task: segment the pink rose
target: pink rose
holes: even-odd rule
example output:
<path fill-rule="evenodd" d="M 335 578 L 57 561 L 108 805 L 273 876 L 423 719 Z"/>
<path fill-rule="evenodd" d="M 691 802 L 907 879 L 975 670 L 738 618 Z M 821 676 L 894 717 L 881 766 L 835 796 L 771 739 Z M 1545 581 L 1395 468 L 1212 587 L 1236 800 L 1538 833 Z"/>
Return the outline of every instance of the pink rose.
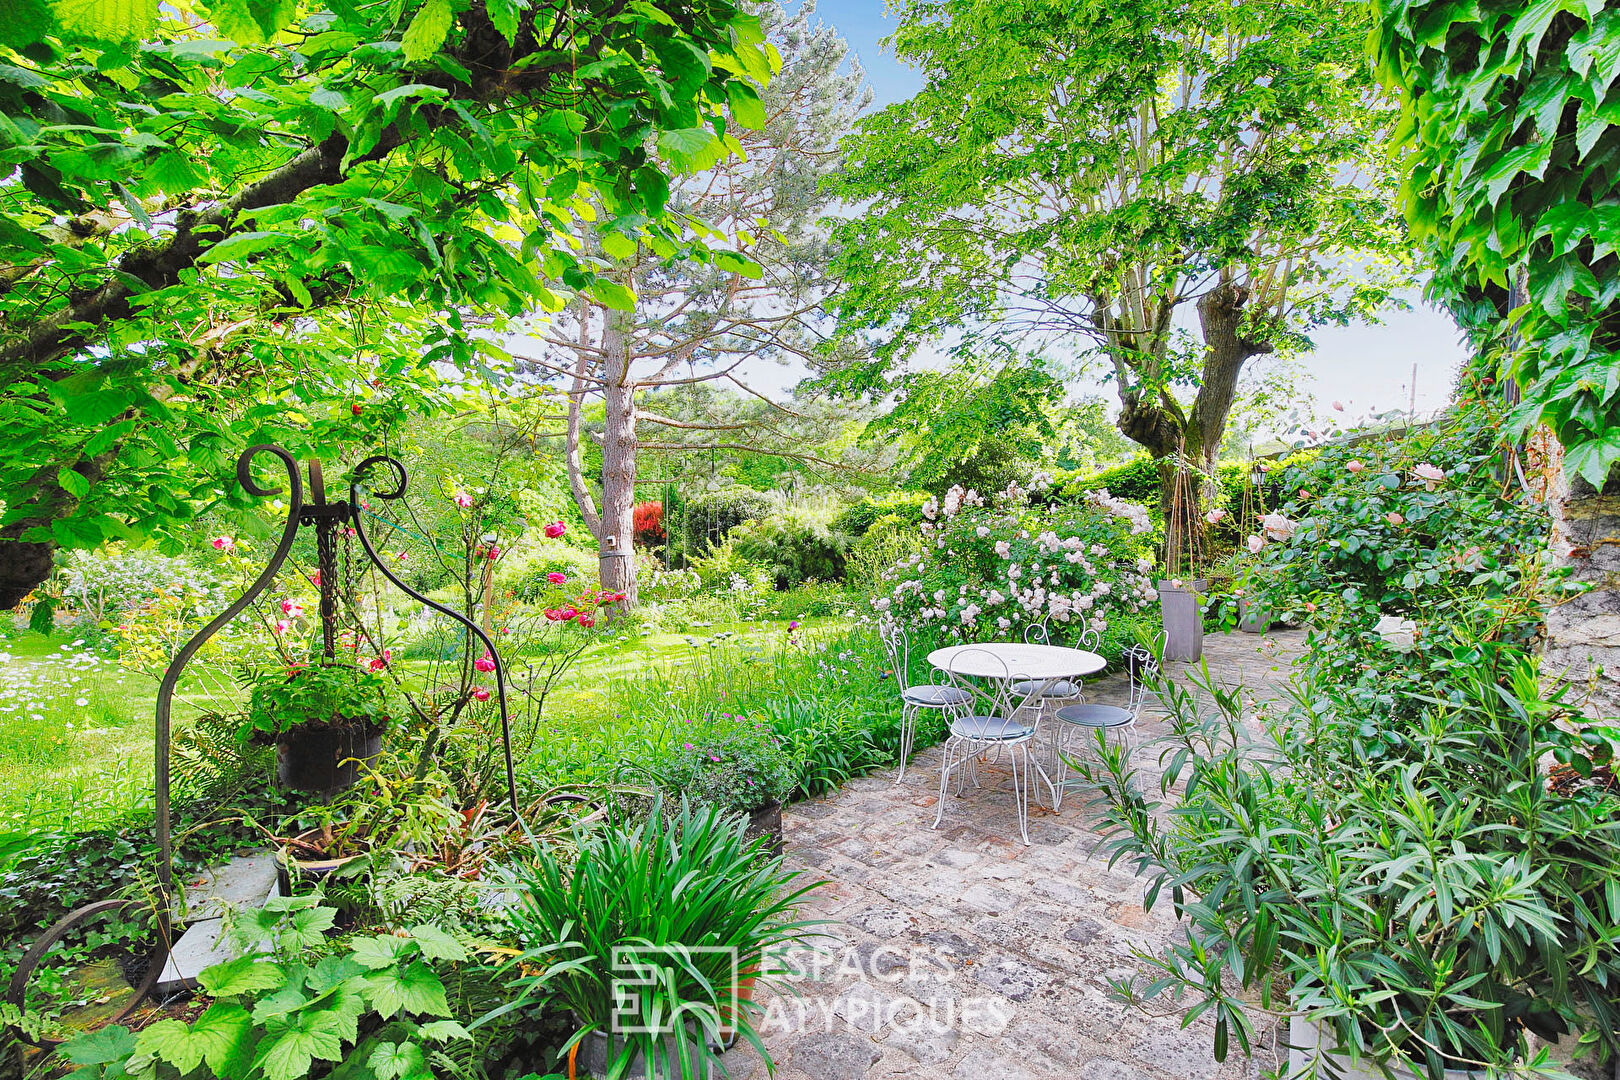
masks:
<path fill-rule="evenodd" d="M 1265 545 L 1265 541 L 1261 536 L 1252 534 L 1247 537 L 1247 545 L 1251 553 L 1259 553 Z"/>
<path fill-rule="evenodd" d="M 561 617 L 560 612 L 556 609 L 551 609 L 549 608 L 544 610 L 545 618 L 549 621 L 559 621 Z"/>
<path fill-rule="evenodd" d="M 570 621 L 580 614 L 578 610 L 572 606 L 566 606 L 559 611 L 559 616 L 562 621 Z"/>
<path fill-rule="evenodd" d="M 302 616 L 305 610 L 301 604 L 291 599 L 284 599 L 280 605 L 283 615 L 289 618 L 296 618 Z"/>
<path fill-rule="evenodd" d="M 1423 481 L 1427 490 L 1433 490 L 1446 478 L 1444 470 L 1430 463 L 1424 462 L 1414 467 L 1413 473 L 1416 478 Z"/>
<path fill-rule="evenodd" d="M 594 626 L 594 617 L 580 612 L 577 617 L 578 624 L 582 627 L 586 628 L 590 628 Z"/>
<path fill-rule="evenodd" d="M 374 672 L 383 670 L 388 667 L 392 657 L 392 653 L 390 649 L 385 649 L 381 655 L 370 660 L 368 664 L 369 670 Z"/>
<path fill-rule="evenodd" d="M 1385 519 L 1391 526 L 1398 526 L 1404 524 L 1405 520 L 1403 516 L 1397 512 L 1392 512 L 1385 515 Z"/>
<path fill-rule="evenodd" d="M 490 672 L 495 670 L 496 664 L 490 653 L 486 651 L 484 654 L 474 661 L 474 667 L 477 671 L 484 672 Z"/>
<path fill-rule="evenodd" d="M 235 550 L 235 542 L 231 537 L 225 536 L 220 536 L 212 539 L 211 544 L 215 550 L 229 552 Z"/>
<path fill-rule="evenodd" d="M 491 545 L 487 551 L 485 557 L 492 562 L 498 558 L 501 549 L 497 546 Z"/>
<path fill-rule="evenodd" d="M 273 632 L 278 635 L 286 633 L 291 627 L 291 623 L 284 619 L 277 619 L 272 626 Z"/>
<path fill-rule="evenodd" d="M 1353 474 L 1358 474 L 1365 470 L 1366 466 L 1358 459 L 1353 459 L 1346 465 L 1346 469 Z"/>
<path fill-rule="evenodd" d="M 1227 515 L 1227 511 L 1223 509 L 1214 509 L 1205 514 L 1205 519 L 1208 524 L 1215 525 L 1224 519 Z"/>
<path fill-rule="evenodd" d="M 487 701 L 491 696 L 491 691 L 487 688 L 480 686 L 474 686 L 471 692 L 474 699 L 481 702 Z"/>
<path fill-rule="evenodd" d="M 543 531 L 546 536 L 550 538 L 558 538 L 564 535 L 566 531 L 566 525 L 561 521 L 556 521 L 545 526 Z"/>
<path fill-rule="evenodd" d="M 547 581 L 552 584 L 564 584 L 567 580 L 566 573 L 553 571 L 547 574 Z"/>
<path fill-rule="evenodd" d="M 1273 512 L 1264 516 L 1262 523 L 1266 533 L 1271 539 L 1280 540 L 1285 540 L 1291 537 L 1297 529 L 1296 525 L 1280 512 Z"/>
<path fill-rule="evenodd" d="M 455 505 L 464 509 L 471 508 L 473 504 L 473 500 L 471 495 L 464 491 L 458 491 L 453 494 L 452 499 Z"/>

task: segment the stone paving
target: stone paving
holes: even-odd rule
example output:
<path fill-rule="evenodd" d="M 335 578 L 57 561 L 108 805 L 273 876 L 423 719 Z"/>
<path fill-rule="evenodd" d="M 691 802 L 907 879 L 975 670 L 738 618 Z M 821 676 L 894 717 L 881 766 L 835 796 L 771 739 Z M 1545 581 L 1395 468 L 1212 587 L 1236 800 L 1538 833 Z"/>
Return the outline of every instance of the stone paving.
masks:
<path fill-rule="evenodd" d="M 939 830 L 931 829 L 937 802 L 939 749 L 918 754 L 900 785 L 891 770 L 852 782 L 827 799 L 798 804 L 783 814 L 790 862 L 829 882 L 815 893 L 808 916 L 829 920 L 827 951 L 814 976 L 794 982 L 800 995 L 760 995 L 768 1010 L 764 1038 L 784 1080 L 935 1079 L 1036 1080 L 1059 1077 L 1089 1080 L 1233 1080 L 1256 1077 L 1275 1064 L 1275 1024 L 1264 1023 L 1253 1060 L 1235 1048 L 1225 1064 L 1213 1061 L 1211 1028 L 1199 1022 L 1184 1030 L 1178 1014 L 1147 1016 L 1108 999 L 1108 981 L 1140 970 L 1132 948 L 1151 948 L 1178 933 L 1167 904 L 1144 914 L 1142 884 L 1127 870 L 1093 856 L 1100 810 L 1082 797 L 1066 797 L 1059 812 L 1032 806 L 1028 848 L 1019 840 L 1008 774 L 994 765 L 981 772 L 983 787 L 951 800 Z M 1301 633 L 1281 630 L 1270 635 L 1211 635 L 1204 656 L 1222 682 L 1241 682 L 1259 696 L 1274 697 L 1302 643 Z M 1089 700 L 1124 701 L 1124 676 L 1111 676 L 1090 687 Z M 734 1076 L 765 1075 L 749 1051 L 728 1054 Z M 1142 782 L 1157 790 L 1156 754 L 1138 754 Z M 1138 731 L 1148 741 L 1163 732 L 1163 721 L 1150 707 Z"/>

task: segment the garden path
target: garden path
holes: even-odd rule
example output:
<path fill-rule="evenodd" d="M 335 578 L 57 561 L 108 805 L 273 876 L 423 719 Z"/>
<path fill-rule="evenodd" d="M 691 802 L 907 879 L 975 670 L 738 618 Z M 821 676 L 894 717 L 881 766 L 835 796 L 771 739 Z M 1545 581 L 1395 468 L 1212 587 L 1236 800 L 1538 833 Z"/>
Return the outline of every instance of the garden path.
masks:
<path fill-rule="evenodd" d="M 1167 903 L 1144 914 L 1142 884 L 1126 869 L 1094 856 L 1101 810 L 1083 798 L 1065 798 L 1060 812 L 1032 808 L 1029 848 L 1019 842 L 1010 787 L 993 767 L 982 788 L 952 802 L 938 831 L 933 830 L 940 754 L 936 747 L 918 755 L 898 786 L 891 770 L 854 781 L 827 799 L 798 804 L 783 813 L 789 862 L 829 881 L 816 892 L 807 917 L 830 919 L 831 955 L 814 976 L 794 982 L 802 997 L 761 995 L 768 1009 L 763 1035 L 784 1080 L 1047 1080 L 1239 1080 L 1275 1065 L 1273 1026 L 1262 1028 L 1252 1061 L 1234 1045 L 1225 1065 L 1214 1062 L 1211 1026 L 1198 1022 L 1183 1031 L 1178 1013 L 1153 1018 L 1109 1000 L 1106 980 L 1136 972 L 1132 947 L 1152 948 L 1177 934 Z M 1276 697 L 1304 640 L 1297 630 L 1261 636 L 1236 633 L 1206 638 L 1205 656 L 1220 681 L 1245 685 L 1259 697 Z M 1115 674 L 1095 685 L 1091 700 L 1124 701 L 1125 677 Z M 733 1076 L 765 1076 L 751 1052 L 733 1051 Z M 1138 756 L 1144 786 L 1157 791 L 1156 753 Z M 1147 740 L 1164 732 L 1163 718 L 1150 707 L 1138 731 Z M 1172 678 L 1188 666 L 1172 664 Z"/>

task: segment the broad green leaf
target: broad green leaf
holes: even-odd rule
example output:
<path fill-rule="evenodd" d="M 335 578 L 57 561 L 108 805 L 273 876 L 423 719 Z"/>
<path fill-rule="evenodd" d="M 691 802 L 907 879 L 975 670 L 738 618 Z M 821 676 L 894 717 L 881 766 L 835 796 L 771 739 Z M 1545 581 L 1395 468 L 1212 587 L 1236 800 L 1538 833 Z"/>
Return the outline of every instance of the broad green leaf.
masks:
<path fill-rule="evenodd" d="M 423 955 L 429 959 L 457 962 L 465 961 L 468 955 L 464 946 L 451 935 L 439 927 L 431 924 L 420 924 L 409 929 L 411 936 L 420 948 Z"/>
<path fill-rule="evenodd" d="M 632 290 L 619 283 L 604 279 L 599 279 L 591 283 L 588 291 L 597 300 L 608 307 L 618 310 L 631 311 L 635 309 L 636 295 Z"/>
<path fill-rule="evenodd" d="M 739 80 L 734 79 L 727 81 L 726 88 L 732 117 L 742 126 L 756 130 L 761 130 L 766 126 L 767 116 L 762 102 L 757 91 L 750 85 Z"/>
<path fill-rule="evenodd" d="M 417 950 L 419 945 L 410 938 L 384 934 L 355 939 L 351 943 L 351 954 L 354 960 L 368 969 L 376 970 L 391 967 Z"/>
<path fill-rule="evenodd" d="M 205 1061 L 214 1075 L 225 1075 L 227 1065 L 247 1049 L 252 1029 L 252 1022 L 246 1011 L 234 1002 L 215 1002 L 189 1027 L 180 1020 L 161 1020 L 142 1030 L 138 1038 L 137 1051 L 173 1064 L 183 1076 Z"/>
<path fill-rule="evenodd" d="M 89 483 L 84 476 L 70 468 L 63 467 L 58 470 L 57 475 L 58 483 L 63 489 L 76 498 L 83 498 L 89 493 Z"/>
<path fill-rule="evenodd" d="M 367 1065 L 378 1080 L 398 1080 L 417 1076 L 427 1072 L 421 1046 L 410 1042 L 383 1042 L 378 1045 L 367 1059 Z"/>
<path fill-rule="evenodd" d="M 131 395 L 126 389 L 108 388 L 68 398 L 62 403 L 69 420 L 76 424 L 93 427 L 105 424 L 125 411 L 131 404 Z"/>
<path fill-rule="evenodd" d="M 447 1041 L 451 1039 L 472 1040 L 472 1034 L 460 1023 L 452 1019 L 445 1019 L 431 1022 L 422 1026 L 421 1031 L 424 1036 L 434 1041 Z"/>
<path fill-rule="evenodd" d="M 486 0 L 486 11 L 493 26 L 510 44 L 514 42 L 521 19 L 521 13 L 530 7 L 528 0 Z"/>
<path fill-rule="evenodd" d="M 402 970 L 387 970 L 376 972 L 366 978 L 366 995 L 376 1010 L 385 1018 L 392 1018 L 402 1010 L 413 1015 L 446 1017 L 450 1012 L 442 982 L 434 971 L 423 962 L 417 961 Z"/>
<path fill-rule="evenodd" d="M 199 262 L 210 264 L 225 261 L 239 261 L 287 242 L 284 234 L 274 232 L 250 231 L 233 234 L 218 242 L 199 258 Z"/>
<path fill-rule="evenodd" d="M 449 0 L 428 0 L 414 17 L 401 39 L 406 59 L 412 62 L 421 62 L 431 57 L 445 42 L 453 21 L 453 16 Z"/>
<path fill-rule="evenodd" d="M 90 1032 L 79 1034 L 62 1045 L 59 1052 L 69 1061 L 77 1065 L 90 1065 L 110 1063 L 128 1058 L 136 1050 L 136 1037 L 128 1028 L 121 1025 L 112 1025 Z"/>
<path fill-rule="evenodd" d="M 272 1022 L 258 1045 L 253 1065 L 263 1070 L 266 1080 L 299 1080 L 309 1073 L 314 1060 L 339 1061 L 342 1057 L 342 1042 L 334 1027 L 334 1018 L 324 1013 L 312 1012 Z"/>
<path fill-rule="evenodd" d="M 62 31 L 67 35 L 92 40 L 122 42 L 149 35 L 156 21 L 157 0 L 49 0 L 49 5 Z"/>
<path fill-rule="evenodd" d="M 285 983 L 286 976 L 280 965 L 252 956 L 243 956 L 204 969 L 198 976 L 198 984 L 207 993 L 216 998 L 223 998 L 280 987 Z"/>
<path fill-rule="evenodd" d="M 610 232 L 602 235 L 600 241 L 603 251 L 610 256 L 617 259 L 627 259 L 635 255 L 638 249 L 636 241 L 619 232 Z"/>
<path fill-rule="evenodd" d="M 318 86 L 311 91 L 309 97 L 310 103 L 318 107 L 336 112 L 342 112 L 350 106 L 347 98 L 341 91 L 325 86 Z"/>

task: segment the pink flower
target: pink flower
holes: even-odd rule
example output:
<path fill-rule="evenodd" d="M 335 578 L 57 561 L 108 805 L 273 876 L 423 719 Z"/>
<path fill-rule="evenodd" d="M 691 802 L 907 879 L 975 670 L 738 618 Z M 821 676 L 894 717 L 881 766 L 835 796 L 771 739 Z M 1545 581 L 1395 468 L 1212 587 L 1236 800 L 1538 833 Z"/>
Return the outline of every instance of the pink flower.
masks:
<path fill-rule="evenodd" d="M 1390 512 L 1384 518 L 1390 525 L 1397 526 L 1404 524 L 1405 520 L 1403 516 L 1397 512 Z"/>
<path fill-rule="evenodd" d="M 544 610 L 545 618 L 550 621 L 559 621 L 561 617 L 560 612 L 556 609 L 549 608 Z"/>
<path fill-rule="evenodd" d="M 474 661 L 474 667 L 477 671 L 484 672 L 490 672 L 495 670 L 496 664 L 490 653 L 486 651 L 484 654 Z"/>
<path fill-rule="evenodd" d="M 1205 518 L 1206 522 L 1211 525 L 1217 524 L 1227 516 L 1227 511 L 1223 509 L 1214 509 L 1206 513 Z"/>
<path fill-rule="evenodd" d="M 543 530 L 545 535 L 550 538 L 558 538 L 564 535 L 566 531 L 566 526 L 563 522 L 559 520 L 545 526 Z"/>
<path fill-rule="evenodd" d="M 552 584 L 564 584 L 567 580 L 566 573 L 554 571 L 547 574 L 547 581 Z"/>
<path fill-rule="evenodd" d="M 321 585 L 321 573 L 318 569 L 312 572 L 311 578 L 312 584 L 318 587 Z"/>
<path fill-rule="evenodd" d="M 490 689 L 480 686 L 474 686 L 471 692 L 474 699 L 481 702 L 489 700 L 491 693 Z"/>
<path fill-rule="evenodd" d="M 1280 512 L 1273 512 L 1264 516 L 1262 523 L 1266 533 L 1271 539 L 1279 540 L 1285 540 L 1291 537 L 1296 530 L 1296 525 Z"/>
<path fill-rule="evenodd" d="M 392 653 L 391 649 L 385 649 L 381 655 L 370 660 L 368 664 L 369 670 L 374 672 L 384 670 L 389 664 L 392 657 Z"/>
<path fill-rule="evenodd" d="M 1414 467 L 1413 473 L 1416 478 L 1423 481 L 1427 490 L 1433 491 L 1445 478 L 1444 470 L 1430 463 L 1424 462 Z"/>
<path fill-rule="evenodd" d="M 582 627 L 586 628 L 590 628 L 594 626 L 594 617 L 580 612 L 577 617 L 578 624 Z"/>
<path fill-rule="evenodd" d="M 570 621 L 580 614 L 574 606 L 566 606 L 559 611 L 559 616 L 562 621 Z"/>
<path fill-rule="evenodd" d="M 395 554 L 396 561 L 403 562 L 407 560 L 408 552 L 401 550 Z"/>
<path fill-rule="evenodd" d="M 485 554 L 485 557 L 492 562 L 498 558 L 501 549 L 497 546 L 491 545 Z"/>
<path fill-rule="evenodd" d="M 788 629 L 790 632 L 798 629 L 801 624 L 796 620 L 791 620 L 788 625 Z"/>
<path fill-rule="evenodd" d="M 212 547 L 216 550 L 227 552 L 235 550 L 235 542 L 230 536 L 218 536 L 211 540 Z"/>
<path fill-rule="evenodd" d="M 1353 459 L 1346 465 L 1346 469 L 1353 474 L 1358 474 L 1365 470 L 1366 466 L 1358 459 Z"/>
<path fill-rule="evenodd" d="M 1261 536 L 1252 534 L 1247 537 L 1247 545 L 1251 553 L 1259 553 L 1265 545 L 1265 541 Z"/>
<path fill-rule="evenodd" d="M 273 632 L 278 635 L 286 633 L 291 627 L 291 623 L 284 619 L 277 619 L 272 626 Z"/>
<path fill-rule="evenodd" d="M 304 607 L 299 603 L 291 599 L 284 599 L 280 605 L 283 615 L 289 618 L 296 618 L 304 615 Z"/>
<path fill-rule="evenodd" d="M 1317 610 L 1317 606 L 1312 602 L 1307 602 L 1303 605 L 1304 609 L 1307 613 L 1313 613 Z"/>
<path fill-rule="evenodd" d="M 1335 400 L 1331 403 L 1333 409 L 1337 411 L 1344 411 L 1345 407 L 1341 401 Z"/>
<path fill-rule="evenodd" d="M 473 504 L 473 499 L 471 495 L 464 491 L 457 491 L 452 495 L 452 500 L 456 506 L 464 509 L 471 508 Z"/>

